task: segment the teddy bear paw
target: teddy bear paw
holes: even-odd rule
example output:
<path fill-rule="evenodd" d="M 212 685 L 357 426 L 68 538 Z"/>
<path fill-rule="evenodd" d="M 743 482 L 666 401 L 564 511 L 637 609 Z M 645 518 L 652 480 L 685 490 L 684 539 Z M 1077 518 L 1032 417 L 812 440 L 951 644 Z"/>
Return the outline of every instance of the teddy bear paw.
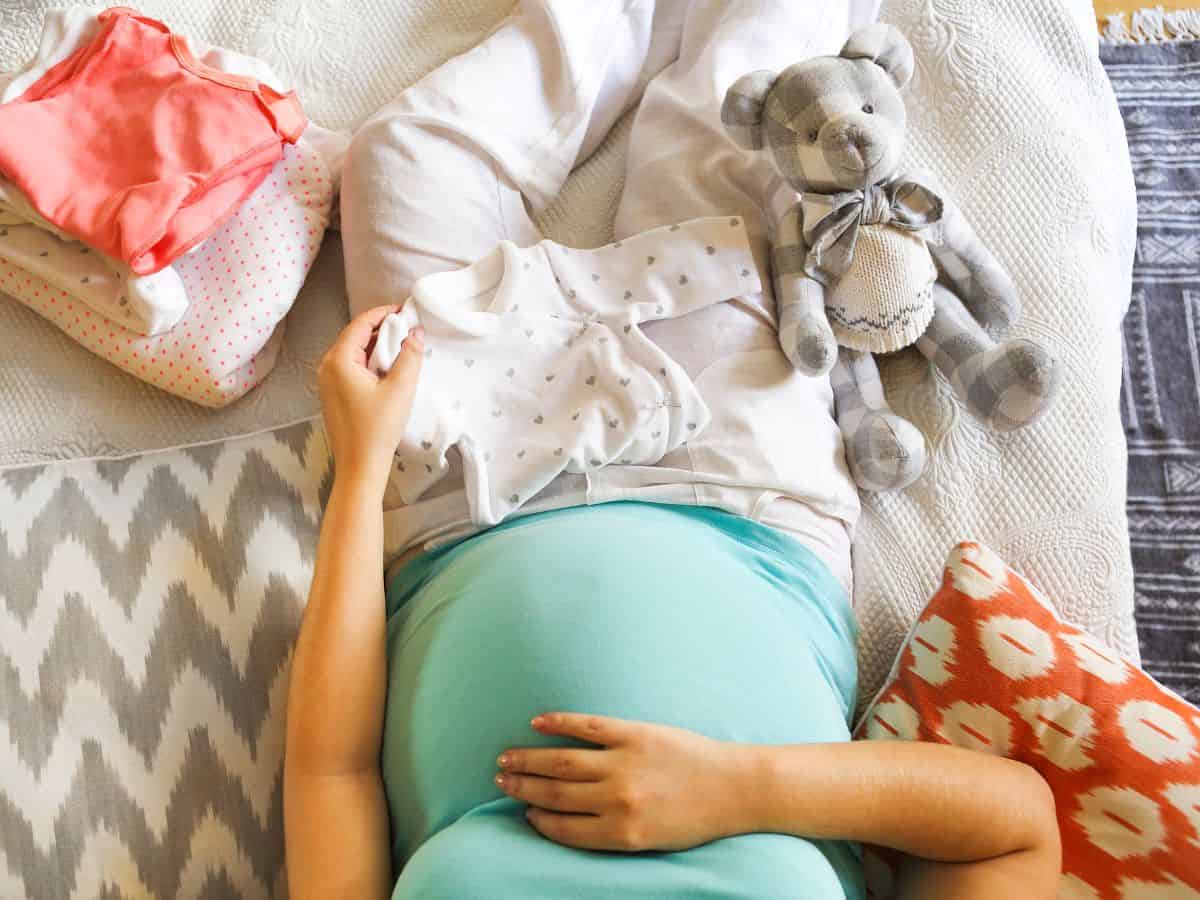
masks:
<path fill-rule="evenodd" d="M 864 490 L 875 492 L 903 489 L 914 482 L 924 471 L 927 455 L 924 436 L 912 423 L 891 412 L 869 411 L 859 422 L 852 432 L 845 435 L 848 464 L 856 483 Z"/>
<path fill-rule="evenodd" d="M 969 378 L 960 379 L 959 390 L 973 414 L 997 431 L 1013 431 L 1033 423 L 1053 404 L 1062 383 L 1062 364 L 1043 346 L 1031 340 L 1021 338 L 1005 341 L 979 356 L 973 365 L 967 364 Z"/>
<path fill-rule="evenodd" d="M 803 374 L 813 377 L 818 377 L 827 374 L 832 368 L 838 358 L 838 344 L 827 322 L 815 316 L 791 323 L 791 327 L 781 328 L 780 337 L 784 351 L 794 368 Z"/>

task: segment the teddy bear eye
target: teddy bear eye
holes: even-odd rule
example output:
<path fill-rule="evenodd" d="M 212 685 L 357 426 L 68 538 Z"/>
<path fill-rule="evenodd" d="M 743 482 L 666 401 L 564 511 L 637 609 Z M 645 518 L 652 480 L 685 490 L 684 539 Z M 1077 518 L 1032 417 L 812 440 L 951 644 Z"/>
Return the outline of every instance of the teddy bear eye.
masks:
<path fill-rule="evenodd" d="M 864 113 L 871 114 L 874 112 L 874 108 L 872 104 L 869 103 L 862 106 L 862 110 Z"/>
<path fill-rule="evenodd" d="M 819 131 L 816 129 L 812 129 L 808 134 L 809 141 L 812 143 L 816 143 L 818 139 L 819 135 Z"/>

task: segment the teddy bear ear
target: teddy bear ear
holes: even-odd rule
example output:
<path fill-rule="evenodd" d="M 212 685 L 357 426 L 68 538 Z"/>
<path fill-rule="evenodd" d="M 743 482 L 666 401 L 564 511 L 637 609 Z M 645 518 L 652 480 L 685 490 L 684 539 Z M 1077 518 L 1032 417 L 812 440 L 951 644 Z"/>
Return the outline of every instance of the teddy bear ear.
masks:
<path fill-rule="evenodd" d="M 859 30 L 852 34 L 841 51 L 840 56 L 850 59 L 867 59 L 877 64 L 887 72 L 899 88 L 903 88 L 912 78 L 915 66 L 913 49 L 910 43 L 898 29 L 884 23 L 876 23 Z"/>
<path fill-rule="evenodd" d="M 721 109 L 721 120 L 731 138 L 742 148 L 756 150 L 764 148 L 764 139 L 762 124 L 764 102 L 777 77 L 775 71 L 759 70 L 742 76 L 727 90 Z"/>

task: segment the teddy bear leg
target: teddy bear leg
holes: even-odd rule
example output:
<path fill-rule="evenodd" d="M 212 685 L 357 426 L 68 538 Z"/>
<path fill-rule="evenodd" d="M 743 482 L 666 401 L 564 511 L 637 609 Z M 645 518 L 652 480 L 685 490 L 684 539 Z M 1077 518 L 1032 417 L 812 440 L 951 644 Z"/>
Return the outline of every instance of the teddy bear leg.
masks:
<path fill-rule="evenodd" d="M 1033 340 L 1017 338 L 995 343 L 967 310 L 960 299 L 943 284 L 937 282 L 934 286 L 935 312 L 929 327 L 916 344 L 918 349 L 945 375 L 957 395 L 973 415 L 995 430 L 1012 431 L 1032 423 L 1052 405 L 1061 384 L 1062 366 L 1047 349 Z"/>
<path fill-rule="evenodd" d="M 914 425 L 893 412 L 887 404 L 877 365 L 871 354 L 841 347 L 830 377 L 834 392 L 838 423 L 843 435 L 847 461 L 852 475 L 859 488 L 874 492 L 903 489 L 917 479 L 925 468 L 926 450 L 924 436 Z"/>

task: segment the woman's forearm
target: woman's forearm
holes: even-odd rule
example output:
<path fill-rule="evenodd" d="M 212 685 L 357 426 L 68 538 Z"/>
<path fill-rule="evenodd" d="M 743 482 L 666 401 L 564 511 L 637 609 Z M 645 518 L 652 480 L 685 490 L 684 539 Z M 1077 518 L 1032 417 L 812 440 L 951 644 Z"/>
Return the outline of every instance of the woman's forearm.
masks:
<path fill-rule="evenodd" d="M 326 435 L 335 460 L 337 476 L 323 518 L 310 593 L 292 661 L 284 765 L 284 823 L 289 894 L 296 900 L 339 897 L 386 898 L 392 885 L 387 804 L 379 765 L 386 697 L 386 621 L 383 580 L 383 494 L 394 450 L 403 435 L 417 385 L 424 350 L 421 329 L 411 331 L 391 372 L 383 379 L 366 367 L 377 326 L 398 307 L 381 306 L 355 316 L 326 353 L 317 371 Z"/>
<path fill-rule="evenodd" d="M 737 789 L 745 830 L 788 833 L 811 838 L 847 839 L 894 848 L 915 857 L 942 862 L 978 861 L 1035 849 L 1057 850 L 1057 830 L 1053 798 L 1045 782 L 1025 764 L 949 746 L 917 742 L 871 741 L 774 747 L 742 746 Z"/>
<path fill-rule="evenodd" d="M 286 759 L 297 770 L 327 775 L 378 769 L 386 689 L 386 629 L 383 591 L 382 508 L 383 481 L 375 472 L 347 471 L 338 473 L 323 519 L 310 593 L 295 650 L 288 705 Z"/>

